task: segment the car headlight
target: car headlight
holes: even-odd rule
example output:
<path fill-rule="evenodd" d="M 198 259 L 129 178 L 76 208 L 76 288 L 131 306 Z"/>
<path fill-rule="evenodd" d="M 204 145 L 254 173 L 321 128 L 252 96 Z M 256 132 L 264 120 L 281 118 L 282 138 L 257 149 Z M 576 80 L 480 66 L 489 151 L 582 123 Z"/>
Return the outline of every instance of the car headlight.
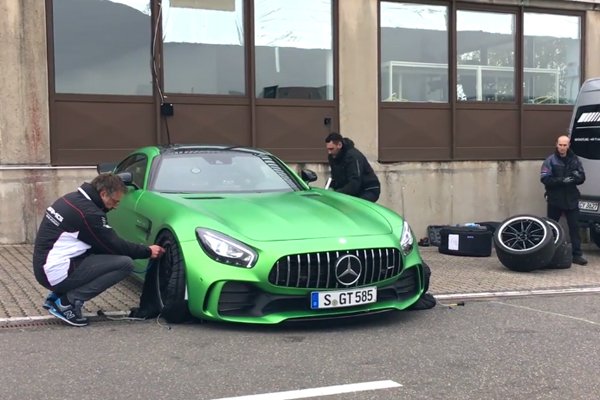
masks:
<path fill-rule="evenodd" d="M 196 233 L 199 243 L 208 256 L 217 261 L 226 264 L 240 267 L 251 268 L 256 264 L 257 254 L 253 249 L 241 242 L 219 232 L 207 229 L 197 228 Z"/>
<path fill-rule="evenodd" d="M 410 227 L 408 223 L 405 220 L 403 223 L 403 229 L 402 234 L 400 240 L 400 246 L 401 252 L 403 256 L 407 256 L 413 249 L 414 245 L 414 236 Z"/>

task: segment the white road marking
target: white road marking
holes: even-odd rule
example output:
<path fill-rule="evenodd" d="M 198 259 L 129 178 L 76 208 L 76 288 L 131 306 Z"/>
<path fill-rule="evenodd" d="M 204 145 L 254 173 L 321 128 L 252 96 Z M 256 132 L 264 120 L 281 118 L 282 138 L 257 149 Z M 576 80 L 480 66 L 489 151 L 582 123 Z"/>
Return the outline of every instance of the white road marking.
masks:
<path fill-rule="evenodd" d="M 542 310 L 520 305 L 506 303 L 498 301 L 492 301 L 492 303 L 498 304 L 511 307 L 523 309 L 532 311 L 536 312 L 565 318 L 588 323 L 595 325 L 600 325 L 600 323 L 582 318 L 576 317 L 569 315 L 554 312 L 550 311 Z"/>
<path fill-rule="evenodd" d="M 600 293 L 600 287 L 589 287 L 585 288 L 576 288 L 554 289 L 523 290 L 513 291 L 483 292 L 447 294 L 433 295 L 438 300 L 447 300 L 458 299 L 462 300 L 473 299 L 482 299 L 504 297 L 519 297 L 537 295 L 573 294 Z"/>
<path fill-rule="evenodd" d="M 313 397 L 355 392 L 391 388 L 398 387 L 402 387 L 402 385 L 390 380 L 386 380 L 382 381 L 376 381 L 359 383 L 324 387 L 280 392 L 259 394 L 253 395 L 215 399 L 213 400 L 284 400 L 308 398 Z"/>

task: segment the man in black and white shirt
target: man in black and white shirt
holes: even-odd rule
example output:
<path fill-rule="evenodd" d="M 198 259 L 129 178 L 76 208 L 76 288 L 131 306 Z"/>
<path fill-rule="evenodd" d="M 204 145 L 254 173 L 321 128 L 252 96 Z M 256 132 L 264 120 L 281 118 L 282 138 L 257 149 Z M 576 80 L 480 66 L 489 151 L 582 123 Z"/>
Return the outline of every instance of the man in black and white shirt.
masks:
<path fill-rule="evenodd" d="M 53 315 L 74 326 L 85 326 L 89 321 L 82 314 L 83 303 L 99 294 L 128 276 L 133 270 L 133 259 L 156 258 L 164 253 L 164 249 L 157 245 L 145 245 L 129 242 L 120 238 L 107 223 L 106 213 L 117 206 L 127 189 L 119 176 L 110 173 L 98 175 L 91 183 L 85 183 L 79 187 L 77 191 L 64 195 L 47 208 L 36 237 L 33 256 L 33 268 L 36 279 L 43 286 L 51 291 L 43 306 Z"/>

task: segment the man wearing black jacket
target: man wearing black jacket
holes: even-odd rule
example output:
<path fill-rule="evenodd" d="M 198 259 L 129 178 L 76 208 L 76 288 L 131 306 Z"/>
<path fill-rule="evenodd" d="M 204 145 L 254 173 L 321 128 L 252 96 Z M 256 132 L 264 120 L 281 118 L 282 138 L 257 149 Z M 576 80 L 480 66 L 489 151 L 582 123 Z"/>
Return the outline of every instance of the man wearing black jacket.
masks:
<path fill-rule="evenodd" d="M 40 284 L 51 291 L 43 306 L 53 315 L 74 326 L 85 326 L 89 321 L 82 314 L 83 303 L 96 296 L 128 276 L 133 270 L 133 259 L 156 258 L 164 253 L 164 249 L 156 244 L 150 246 L 129 242 L 120 238 L 107 223 L 106 213 L 112 209 L 117 207 L 126 190 L 124 183 L 117 175 L 109 173 L 99 175 L 89 183 L 82 184 L 77 191 L 65 195 L 57 200 L 47 209 L 44 217 L 40 224 L 34 245 L 33 268 L 36 279 Z"/>
<path fill-rule="evenodd" d="M 572 247 L 573 262 L 580 265 L 586 265 L 587 261 L 582 254 L 579 230 L 579 200 L 580 194 L 577 186 L 585 182 L 585 175 L 583 167 L 579 159 L 570 148 L 570 140 L 568 136 L 560 136 L 557 140 L 555 152 L 544 161 L 541 168 L 541 181 L 545 186 L 545 195 L 547 202 L 547 217 L 558 221 L 563 213 L 567 221 Z"/>
<path fill-rule="evenodd" d="M 332 179 L 330 187 L 338 192 L 358 197 L 374 202 L 378 200 L 380 193 L 380 183 L 374 171 L 365 157 L 359 150 L 355 148 L 354 143 L 351 139 L 342 137 L 339 133 L 333 132 L 328 135 L 325 139 Z"/>

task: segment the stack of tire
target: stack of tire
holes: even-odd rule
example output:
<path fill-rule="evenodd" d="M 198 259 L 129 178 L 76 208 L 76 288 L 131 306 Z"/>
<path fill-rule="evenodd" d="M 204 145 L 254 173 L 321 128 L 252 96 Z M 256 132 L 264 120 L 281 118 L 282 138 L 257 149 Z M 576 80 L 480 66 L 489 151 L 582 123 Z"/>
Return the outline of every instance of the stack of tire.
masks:
<path fill-rule="evenodd" d="M 524 214 L 513 216 L 501 222 L 494 233 L 493 242 L 496 254 L 502 265 L 513 271 L 522 272 L 528 272 L 540 269 L 561 269 L 570 268 L 572 261 L 571 244 L 567 242 L 565 233 L 561 225 L 554 221 L 545 217 Z"/>

